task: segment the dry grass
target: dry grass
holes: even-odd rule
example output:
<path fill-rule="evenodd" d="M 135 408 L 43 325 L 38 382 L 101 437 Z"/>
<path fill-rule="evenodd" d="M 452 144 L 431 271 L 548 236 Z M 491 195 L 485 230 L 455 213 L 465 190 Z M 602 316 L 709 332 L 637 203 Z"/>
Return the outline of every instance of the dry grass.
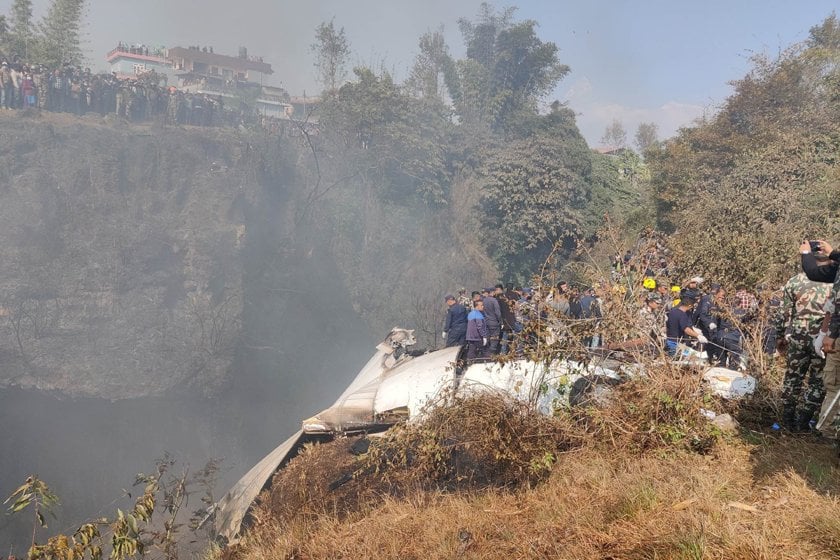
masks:
<path fill-rule="evenodd" d="M 269 519 L 285 525 L 305 518 L 310 520 L 328 515 L 340 520 L 379 505 L 387 498 L 410 496 L 423 491 L 467 492 L 492 487 L 510 489 L 539 482 L 547 477 L 560 454 L 580 446 L 584 436 L 583 431 L 569 420 L 553 419 L 533 412 L 525 404 L 504 399 L 498 396 L 483 396 L 456 400 L 449 405 L 435 408 L 423 423 L 397 426 L 379 438 L 347 438 L 320 445 L 309 446 L 274 478 L 270 491 L 261 495 L 262 505 L 254 515 L 258 523 Z M 356 456 L 351 449 L 358 443 L 370 443 L 366 453 Z"/>
<path fill-rule="evenodd" d="M 225 554 L 238 560 L 399 558 L 404 559 L 470 558 L 635 559 L 676 558 L 764 559 L 837 558 L 840 553 L 840 471 L 829 446 L 814 439 L 745 430 L 739 435 L 720 437 L 710 433 L 695 411 L 704 402 L 693 378 L 674 371 L 653 381 L 626 384 L 617 391 L 608 407 L 573 418 L 543 419 L 532 429 L 527 411 L 496 401 L 470 400 L 432 415 L 433 423 L 399 430 L 373 446 L 371 452 L 358 458 L 347 452 L 353 440 L 341 440 L 309 449 L 278 476 L 257 512 L 257 522 L 239 546 Z M 544 436 L 513 450 L 505 445 L 510 429 Z M 554 459 L 542 465 L 531 461 L 544 455 L 550 448 Z M 469 441 L 470 460 L 454 461 Z M 343 477 L 345 484 L 329 486 Z M 408 447 L 418 452 L 404 455 Z"/>
<path fill-rule="evenodd" d="M 818 491 L 792 466 L 764 476 L 755 471 L 753 446 L 730 442 L 711 455 L 680 452 L 664 457 L 643 456 L 627 457 L 592 449 L 566 455 L 558 462 L 546 484 L 518 492 L 494 490 L 478 494 L 418 493 L 398 499 L 386 499 L 378 507 L 341 520 L 329 515 L 298 521 L 282 528 L 274 519 L 251 532 L 237 556 L 251 560 L 290 558 L 418 558 L 506 558 L 631 559 L 676 558 L 766 559 L 837 558 L 840 548 L 840 502 Z M 838 489 L 838 472 L 831 468 L 832 488 Z"/>

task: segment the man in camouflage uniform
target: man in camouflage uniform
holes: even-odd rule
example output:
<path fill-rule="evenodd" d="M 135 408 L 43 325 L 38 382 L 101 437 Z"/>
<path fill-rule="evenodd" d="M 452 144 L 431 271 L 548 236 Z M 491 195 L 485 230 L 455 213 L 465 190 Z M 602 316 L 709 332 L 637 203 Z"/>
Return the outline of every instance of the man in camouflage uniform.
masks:
<path fill-rule="evenodd" d="M 775 323 L 778 350 L 782 353 L 786 353 L 787 363 L 782 390 L 783 408 L 782 422 L 784 426 L 792 431 L 807 431 L 811 420 L 819 409 L 825 396 L 822 375 L 825 359 L 817 354 L 813 344 L 814 337 L 819 333 L 824 314 L 823 308 L 830 294 L 831 286 L 827 284 L 809 280 L 804 272 L 800 272 L 789 280 L 783 289 L 783 300 Z M 807 377 L 808 389 L 802 394 L 803 383 Z M 797 410 L 801 395 L 802 407 Z"/>
<path fill-rule="evenodd" d="M 457 303 L 464 306 L 465 309 L 469 311 L 473 308 L 473 301 L 471 297 L 466 294 L 466 288 L 463 287 L 458 290 L 458 296 L 456 299 Z"/>
<path fill-rule="evenodd" d="M 645 303 L 640 310 L 631 339 L 619 342 L 614 342 L 607 344 L 607 349 L 631 352 L 638 352 L 644 354 L 657 355 L 662 347 L 665 339 L 665 320 L 662 310 L 662 298 L 658 293 L 648 292 L 645 296 Z"/>

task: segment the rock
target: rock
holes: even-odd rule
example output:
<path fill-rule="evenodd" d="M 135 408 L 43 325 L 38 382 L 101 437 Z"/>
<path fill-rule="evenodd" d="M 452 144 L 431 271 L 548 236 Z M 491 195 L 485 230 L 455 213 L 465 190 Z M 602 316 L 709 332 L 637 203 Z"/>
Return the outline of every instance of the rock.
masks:
<path fill-rule="evenodd" d="M 739 425 L 737 421 L 729 414 L 719 414 L 710 422 L 715 426 L 722 431 L 731 433 L 737 431 Z"/>

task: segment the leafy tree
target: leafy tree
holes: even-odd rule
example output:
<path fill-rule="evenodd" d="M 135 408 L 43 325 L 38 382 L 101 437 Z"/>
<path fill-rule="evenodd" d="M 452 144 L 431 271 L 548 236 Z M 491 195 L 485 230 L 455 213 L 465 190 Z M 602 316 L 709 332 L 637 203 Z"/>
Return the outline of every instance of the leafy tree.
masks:
<path fill-rule="evenodd" d="M 446 150 L 448 143 L 447 136 L 452 125 L 449 112 L 439 99 L 430 98 L 416 99 L 403 92 L 386 71 L 378 75 L 368 68 L 358 68 L 354 70 L 357 79 L 342 86 L 335 99 L 329 100 L 323 108 L 322 122 L 329 122 L 335 134 L 340 136 L 344 151 L 350 150 L 354 154 L 352 167 L 363 170 L 366 175 L 376 174 L 376 183 L 385 197 L 401 203 L 420 201 L 430 205 L 445 205 L 450 180 Z"/>
<path fill-rule="evenodd" d="M 329 23 L 323 22 L 317 27 L 315 41 L 310 48 L 316 57 L 314 65 L 317 70 L 319 79 L 325 91 L 331 93 L 336 91 L 347 75 L 346 67 L 350 52 L 349 42 L 346 37 L 344 28 L 336 29 L 332 19 Z"/>
<path fill-rule="evenodd" d="M 7 19 L 5 15 L 0 14 L 0 45 L 4 48 L 8 47 L 9 41 L 9 27 Z"/>
<path fill-rule="evenodd" d="M 464 18 L 459 18 L 458 23 L 467 48 L 467 57 L 477 62 L 487 69 L 492 70 L 495 65 L 496 45 L 496 39 L 501 32 L 511 27 L 516 8 L 512 7 L 504 8 L 500 13 L 496 13 L 494 7 L 486 1 L 480 5 L 478 19 L 474 22 Z"/>
<path fill-rule="evenodd" d="M 9 36 L 10 48 L 11 53 L 21 56 L 25 60 L 29 58 L 29 49 L 31 48 L 34 37 L 34 33 L 32 17 L 32 0 L 14 0 L 11 10 L 11 27 Z"/>
<path fill-rule="evenodd" d="M 563 111 L 556 111 L 546 117 L 546 129 L 530 138 L 515 141 L 493 153 L 483 169 L 484 183 L 481 198 L 481 208 L 484 215 L 482 236 L 489 251 L 507 276 L 525 279 L 539 267 L 558 243 L 569 250 L 584 233 L 584 209 L 590 197 L 589 179 L 592 165 L 589 149 L 577 130 L 573 116 Z"/>
<path fill-rule="evenodd" d="M 419 41 L 419 47 L 420 51 L 415 60 L 407 85 L 415 94 L 425 97 L 441 98 L 443 86 L 443 80 L 454 71 L 454 62 L 450 55 L 443 33 L 443 27 L 433 32 L 429 31 L 422 35 Z"/>
<path fill-rule="evenodd" d="M 803 237 L 829 237 L 840 225 L 837 220 L 839 205 L 835 187 L 840 177 L 837 156 L 840 151 L 840 111 L 836 100 L 840 99 L 840 25 L 834 15 L 812 29 L 808 41 L 790 48 L 775 59 L 757 57 L 749 74 L 735 83 L 734 94 L 728 98 L 719 113 L 645 154 L 651 166 L 659 227 L 678 233 L 672 239 L 678 260 L 694 270 L 703 270 L 723 281 L 780 282 L 797 268 L 796 246 Z"/>
<path fill-rule="evenodd" d="M 87 0 L 53 0 L 47 12 L 39 26 L 41 36 L 37 44 L 37 59 L 49 67 L 57 67 L 66 63 L 79 65 L 82 61 L 81 32 L 82 19 Z"/>
<path fill-rule="evenodd" d="M 658 127 L 655 123 L 649 122 L 651 123 L 639 123 L 635 136 L 635 143 L 640 153 L 644 154 L 644 153 L 658 142 Z"/>
<path fill-rule="evenodd" d="M 620 120 L 614 119 L 611 124 L 607 126 L 601 140 L 601 144 L 614 148 L 622 148 L 626 146 L 627 140 L 627 134 L 623 124 Z"/>
<path fill-rule="evenodd" d="M 646 166 L 634 152 L 628 150 L 617 156 L 592 153 L 591 197 L 585 211 L 585 231 L 588 236 L 594 236 L 603 227 L 605 215 L 608 215 L 613 223 L 619 226 L 634 238 L 644 227 L 654 225 L 654 220 L 649 193 L 649 174 Z"/>
<path fill-rule="evenodd" d="M 570 71 L 569 66 L 559 63 L 558 48 L 554 43 L 541 41 L 536 34 L 537 23 L 532 20 L 513 23 L 514 9 L 510 7 L 496 14 L 491 5 L 484 3 L 476 22 L 463 19 L 458 21 L 467 49 L 467 58 L 457 63 L 457 71 L 446 81 L 449 93 L 462 120 L 477 122 L 496 130 L 505 131 L 511 117 L 523 111 L 535 113 L 538 101 L 554 87 Z"/>

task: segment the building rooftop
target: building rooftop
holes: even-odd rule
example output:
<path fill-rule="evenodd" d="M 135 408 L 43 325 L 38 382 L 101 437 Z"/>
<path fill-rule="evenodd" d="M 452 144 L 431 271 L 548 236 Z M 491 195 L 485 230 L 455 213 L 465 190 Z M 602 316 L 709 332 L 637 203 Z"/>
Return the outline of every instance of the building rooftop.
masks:
<path fill-rule="evenodd" d="M 217 66 L 239 68 L 246 70 L 252 70 L 264 74 L 272 74 L 273 71 L 270 64 L 250 58 L 245 58 L 223 55 L 215 53 L 204 52 L 200 50 L 180 47 L 175 47 L 168 50 L 169 59 L 182 58 L 205 64 Z"/>
<path fill-rule="evenodd" d="M 133 59 L 159 63 L 168 65 L 169 61 L 165 55 L 165 51 L 158 51 L 125 46 L 119 46 L 110 51 L 106 56 L 106 60 L 110 63 L 120 57 L 124 57 Z"/>

